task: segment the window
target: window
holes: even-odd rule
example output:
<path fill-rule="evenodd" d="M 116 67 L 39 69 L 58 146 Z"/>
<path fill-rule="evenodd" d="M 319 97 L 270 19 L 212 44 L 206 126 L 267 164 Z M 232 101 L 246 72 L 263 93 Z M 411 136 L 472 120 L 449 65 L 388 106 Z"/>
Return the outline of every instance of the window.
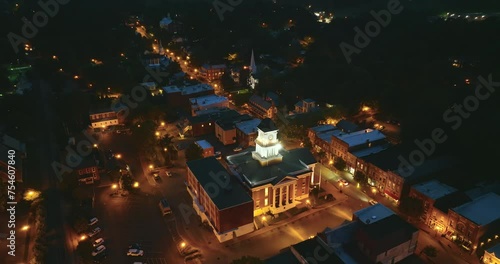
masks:
<path fill-rule="evenodd" d="M 260 201 L 258 198 L 255 202 L 255 207 L 258 208 L 260 207 Z"/>
<path fill-rule="evenodd" d="M 264 202 L 264 206 L 268 206 L 268 198 L 265 198 Z"/>
<path fill-rule="evenodd" d="M 265 190 L 265 195 L 267 198 L 268 194 L 268 191 L 269 187 L 266 187 Z"/>

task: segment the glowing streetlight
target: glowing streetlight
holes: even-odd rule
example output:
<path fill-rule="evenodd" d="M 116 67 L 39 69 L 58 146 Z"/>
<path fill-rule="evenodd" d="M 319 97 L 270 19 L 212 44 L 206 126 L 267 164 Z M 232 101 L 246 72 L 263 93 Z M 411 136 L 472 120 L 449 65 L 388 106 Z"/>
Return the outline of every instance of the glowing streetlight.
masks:
<path fill-rule="evenodd" d="M 186 61 L 185 60 L 184 65 L 187 65 L 189 63 Z"/>
<path fill-rule="evenodd" d="M 180 245 L 181 248 L 185 248 L 186 247 L 186 243 L 184 242 L 183 241 Z"/>
<path fill-rule="evenodd" d="M 266 216 L 262 216 L 262 220 L 263 222 L 267 220 Z"/>
<path fill-rule="evenodd" d="M 54 56 L 53 54 L 52 59 L 57 60 L 57 56 L 55 54 Z"/>
<path fill-rule="evenodd" d="M 149 169 L 151 169 L 152 170 L 154 166 L 153 165 L 149 165 Z"/>
<path fill-rule="evenodd" d="M 162 149 L 165 151 L 163 152 L 167 152 L 168 149 L 166 148 Z"/>
<path fill-rule="evenodd" d="M 306 201 L 306 204 L 310 204 L 310 200 L 308 198 Z"/>
<path fill-rule="evenodd" d="M 113 184 L 112 187 L 112 189 L 117 189 L 117 184 Z"/>
<path fill-rule="evenodd" d="M 138 188 L 139 187 L 139 183 L 138 182 L 134 182 L 133 186 L 134 188 Z"/>
<path fill-rule="evenodd" d="M 85 240 L 87 237 L 86 235 L 82 235 L 80 238 L 81 241 Z"/>
<path fill-rule="evenodd" d="M 80 76 L 76 75 L 72 78 L 77 79 L 79 79 L 79 77 Z"/>
<path fill-rule="evenodd" d="M 158 132 L 155 132 L 155 134 L 156 136 L 160 136 L 160 132 L 156 131 Z"/>
<path fill-rule="evenodd" d="M 25 225 L 21 228 L 22 231 L 26 231 L 31 227 L 29 225 Z"/>
<path fill-rule="evenodd" d="M 99 146 L 97 144 L 93 144 L 93 147 L 96 148 Z"/>
<path fill-rule="evenodd" d="M 161 126 L 165 126 L 165 122 L 161 122 Z"/>
<path fill-rule="evenodd" d="M 115 157 L 118 159 L 122 158 L 121 157 L 121 154 L 117 154 Z"/>

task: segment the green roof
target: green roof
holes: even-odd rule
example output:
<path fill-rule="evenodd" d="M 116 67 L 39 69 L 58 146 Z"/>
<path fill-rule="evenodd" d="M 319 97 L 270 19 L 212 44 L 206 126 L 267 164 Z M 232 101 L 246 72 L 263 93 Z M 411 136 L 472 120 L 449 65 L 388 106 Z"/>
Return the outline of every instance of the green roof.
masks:
<path fill-rule="evenodd" d="M 228 172 L 215 157 L 208 157 L 206 158 L 200 159 L 187 162 L 187 166 L 192 173 L 209 196 L 217 208 L 221 210 L 243 204 L 248 203 L 253 203 L 252 197 L 247 192 L 245 188 L 232 176 Z"/>

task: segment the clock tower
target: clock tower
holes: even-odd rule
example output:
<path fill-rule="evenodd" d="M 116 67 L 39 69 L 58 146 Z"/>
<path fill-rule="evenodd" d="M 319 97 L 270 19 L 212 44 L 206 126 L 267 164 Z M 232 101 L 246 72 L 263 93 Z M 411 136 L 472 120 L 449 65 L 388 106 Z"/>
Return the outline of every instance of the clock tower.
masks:
<path fill-rule="evenodd" d="M 272 120 L 266 117 L 257 127 L 258 135 L 255 141 L 256 145 L 256 150 L 252 153 L 252 157 L 260 162 L 263 166 L 276 163 L 281 161 L 282 157 L 279 152 L 282 147 L 280 143 L 277 138 L 278 130 Z"/>

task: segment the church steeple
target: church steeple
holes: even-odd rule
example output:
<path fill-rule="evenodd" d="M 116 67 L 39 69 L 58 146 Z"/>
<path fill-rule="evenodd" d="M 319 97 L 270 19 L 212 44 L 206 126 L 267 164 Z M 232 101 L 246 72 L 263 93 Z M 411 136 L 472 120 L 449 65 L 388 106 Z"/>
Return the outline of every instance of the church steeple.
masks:
<path fill-rule="evenodd" d="M 254 75 L 257 73 L 257 68 L 255 63 L 254 52 L 252 48 L 252 50 L 250 64 L 250 65 L 249 69 L 251 74 Z"/>

